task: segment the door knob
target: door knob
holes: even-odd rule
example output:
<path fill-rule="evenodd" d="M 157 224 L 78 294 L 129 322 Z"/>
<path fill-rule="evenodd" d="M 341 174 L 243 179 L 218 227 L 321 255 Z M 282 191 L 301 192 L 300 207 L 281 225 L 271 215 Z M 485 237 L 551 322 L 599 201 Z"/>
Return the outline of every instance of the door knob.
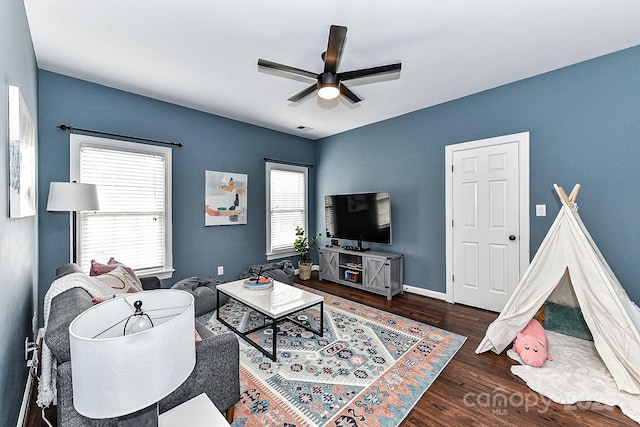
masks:
<path fill-rule="evenodd" d="M 515 235 L 511 235 L 508 237 L 510 241 L 514 241 L 516 240 L 516 236 Z"/>

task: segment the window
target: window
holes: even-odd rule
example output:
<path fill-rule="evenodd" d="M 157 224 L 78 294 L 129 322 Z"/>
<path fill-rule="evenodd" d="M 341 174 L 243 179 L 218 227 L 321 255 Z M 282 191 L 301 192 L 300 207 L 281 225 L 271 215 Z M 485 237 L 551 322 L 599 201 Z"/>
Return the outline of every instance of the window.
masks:
<path fill-rule="evenodd" d="M 295 238 L 295 229 L 298 225 L 305 230 L 305 235 L 308 235 L 307 226 L 307 190 L 308 174 L 307 167 L 280 164 L 267 162 L 266 167 L 267 213 L 267 243 L 266 254 L 268 259 L 296 255 L 293 246 Z"/>
<path fill-rule="evenodd" d="M 97 184 L 100 206 L 100 211 L 86 211 L 78 213 L 78 262 L 87 271 L 92 259 L 105 263 L 111 256 L 134 269 L 139 275 L 154 274 L 161 278 L 172 277 L 172 261 L 171 172 L 171 148 L 72 134 L 71 139 L 71 176 L 74 181 Z"/>

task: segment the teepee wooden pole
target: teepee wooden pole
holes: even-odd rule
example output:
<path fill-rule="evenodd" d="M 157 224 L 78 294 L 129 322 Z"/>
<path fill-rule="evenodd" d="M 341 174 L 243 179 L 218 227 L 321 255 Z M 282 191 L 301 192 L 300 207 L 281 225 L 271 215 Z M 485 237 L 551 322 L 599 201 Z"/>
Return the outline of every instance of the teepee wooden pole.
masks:
<path fill-rule="evenodd" d="M 572 204 L 576 202 L 577 197 L 580 190 L 581 186 L 578 182 L 574 187 L 572 191 L 569 196 L 569 200 L 573 203 Z"/>
<path fill-rule="evenodd" d="M 576 184 L 568 197 L 566 193 L 563 188 L 557 185 L 558 184 L 553 184 L 556 191 L 562 202 L 569 207 L 573 209 L 576 200 L 581 187 L 581 184 Z"/>
<path fill-rule="evenodd" d="M 563 203 L 564 204 L 572 208 L 572 204 L 565 192 L 564 189 L 556 184 L 554 184 L 554 187 L 558 195 Z"/>

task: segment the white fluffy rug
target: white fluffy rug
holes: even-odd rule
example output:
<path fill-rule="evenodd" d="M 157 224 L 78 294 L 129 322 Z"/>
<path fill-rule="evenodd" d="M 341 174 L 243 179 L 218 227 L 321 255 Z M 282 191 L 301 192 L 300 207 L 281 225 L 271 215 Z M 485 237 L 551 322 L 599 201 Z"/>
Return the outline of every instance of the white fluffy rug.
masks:
<path fill-rule="evenodd" d="M 512 366 L 511 372 L 523 379 L 531 389 L 549 398 L 557 403 L 571 405 L 580 402 L 597 402 L 607 405 L 620 407 L 623 413 L 640 424 L 640 396 L 618 391 L 615 383 L 612 377 L 601 360 L 592 342 L 549 331 L 547 331 L 550 353 L 553 357 L 553 361 L 548 361 L 540 368 L 524 365 L 518 355 L 512 350 L 508 350 L 507 355 L 521 364 Z M 606 410 L 606 406 L 579 404 L 578 408 L 598 410 Z"/>

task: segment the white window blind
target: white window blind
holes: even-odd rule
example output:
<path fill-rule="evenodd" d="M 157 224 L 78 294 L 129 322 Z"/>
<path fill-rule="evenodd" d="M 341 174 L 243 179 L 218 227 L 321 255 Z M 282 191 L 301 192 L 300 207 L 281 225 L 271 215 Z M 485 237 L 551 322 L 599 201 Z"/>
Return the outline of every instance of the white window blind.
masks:
<path fill-rule="evenodd" d="M 111 257 L 131 267 L 139 274 L 167 272 L 172 270 L 171 244 L 170 183 L 171 150 L 167 148 L 90 137 L 71 135 L 76 138 L 77 168 L 77 181 L 97 184 L 100 206 L 100 211 L 78 212 L 79 239 L 78 258 L 84 269 L 88 269 L 92 258 L 104 264 Z"/>
<path fill-rule="evenodd" d="M 273 258 L 294 254 L 293 245 L 295 238 L 295 227 L 299 226 L 304 229 L 306 235 L 307 225 L 307 167 L 267 163 L 267 256 Z"/>

